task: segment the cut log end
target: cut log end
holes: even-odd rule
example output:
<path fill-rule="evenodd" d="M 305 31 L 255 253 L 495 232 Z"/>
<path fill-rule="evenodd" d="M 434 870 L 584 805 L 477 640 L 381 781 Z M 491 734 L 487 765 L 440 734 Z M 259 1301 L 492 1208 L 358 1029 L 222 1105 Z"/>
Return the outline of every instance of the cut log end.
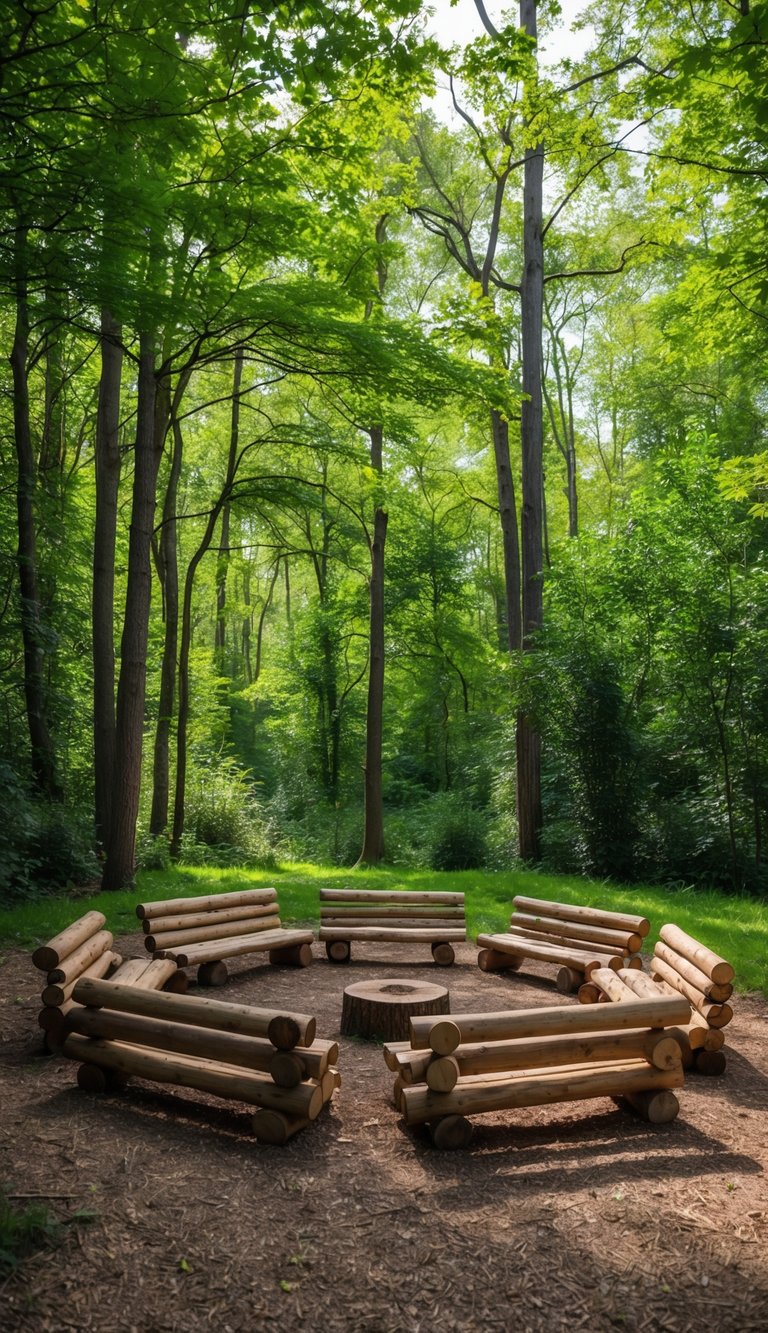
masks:
<path fill-rule="evenodd" d="M 455 952 L 450 943 L 432 943 L 431 950 L 434 962 L 439 966 L 451 966 L 455 961 Z"/>
<path fill-rule="evenodd" d="M 430 1123 L 429 1129 L 433 1145 L 437 1150 L 453 1150 L 465 1148 L 470 1144 L 473 1134 L 473 1125 L 466 1117 L 456 1114 L 452 1114 Z"/>
<path fill-rule="evenodd" d="M 673 1091 L 667 1089 L 636 1092 L 624 1095 L 624 1099 L 634 1112 L 643 1119 L 653 1124 L 662 1124 L 671 1122 L 676 1118 L 679 1112 L 679 1102 Z"/>
<path fill-rule="evenodd" d="M 426 1073 L 426 1081 L 429 1088 L 435 1092 L 449 1092 L 456 1086 L 460 1073 L 459 1063 L 454 1056 L 440 1056 L 432 1059 L 427 1066 Z"/>
<path fill-rule="evenodd" d="M 85 1063 L 80 1065 L 77 1072 L 77 1081 L 80 1089 L 89 1093 L 99 1095 L 112 1092 L 120 1092 L 128 1085 L 128 1076 L 117 1070 L 102 1068 L 98 1065 Z"/>
<path fill-rule="evenodd" d="M 252 1116 L 252 1127 L 258 1142 L 270 1145 L 279 1146 L 283 1145 L 294 1135 L 306 1127 L 310 1122 L 308 1118 L 302 1117 L 290 1116 L 271 1109 L 261 1108 Z"/>
<path fill-rule="evenodd" d="M 226 963 L 222 960 L 218 960 L 201 964 L 198 968 L 197 979 L 199 985 L 211 987 L 220 987 L 226 984 L 229 975 Z"/>
<path fill-rule="evenodd" d="M 351 956 L 351 947 L 349 942 L 337 940 L 326 942 L 326 952 L 328 960 L 333 963 L 346 963 L 350 962 Z"/>
<path fill-rule="evenodd" d="M 513 971 L 518 971 L 522 965 L 523 959 L 491 948 L 484 948 L 478 952 L 478 966 L 482 972 L 492 972 L 508 970 Z"/>
<path fill-rule="evenodd" d="M 593 1002 L 582 999 L 581 990 L 582 986 L 586 987 L 588 983 L 584 983 L 582 974 L 576 970 L 567 966 L 563 966 L 558 971 L 556 979 L 556 987 L 558 991 L 563 994 L 579 993 L 579 1000 L 582 1002 Z"/>
<path fill-rule="evenodd" d="M 591 981 L 582 983 L 579 987 L 577 997 L 580 1004 L 593 1004 L 599 1002 L 601 998 L 601 993 L 599 987 Z M 558 990 L 562 989 L 559 983 L 559 973 L 558 976 Z M 566 971 L 569 969 L 561 969 L 561 971 Z"/>
<path fill-rule="evenodd" d="M 725 1072 L 727 1065 L 726 1053 L 722 1050 L 712 1051 L 702 1049 L 695 1052 L 693 1062 L 694 1068 L 697 1073 L 709 1076 L 720 1076 Z"/>
<path fill-rule="evenodd" d="M 290 1088 L 297 1086 L 305 1076 L 305 1070 L 302 1060 L 291 1051 L 282 1050 L 275 1053 L 269 1064 L 269 1073 L 274 1083 L 279 1087 Z"/>
<path fill-rule="evenodd" d="M 269 1022 L 267 1032 L 268 1039 L 279 1051 L 291 1051 L 299 1044 L 311 1046 L 315 1038 L 316 1032 L 316 1022 L 315 1018 L 310 1018 L 303 1032 L 297 1020 L 288 1014 L 276 1014 Z"/>

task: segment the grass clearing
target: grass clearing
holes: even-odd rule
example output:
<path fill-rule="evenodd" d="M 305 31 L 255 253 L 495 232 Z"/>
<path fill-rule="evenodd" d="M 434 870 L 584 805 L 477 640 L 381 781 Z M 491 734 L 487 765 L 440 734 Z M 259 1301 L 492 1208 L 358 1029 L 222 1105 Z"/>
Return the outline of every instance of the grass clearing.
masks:
<path fill-rule="evenodd" d="M 278 888 L 283 921 L 317 928 L 319 887 L 342 888 L 351 884 L 364 889 L 405 889 L 413 891 L 463 891 L 466 896 L 468 934 L 504 930 L 510 915 L 512 898 L 518 894 L 645 915 L 653 927 L 646 946 L 651 948 L 661 925 L 671 921 L 732 962 L 736 970 L 736 986 L 739 991 L 759 990 L 768 995 L 768 904 L 759 900 L 700 889 L 639 885 L 627 886 L 527 871 L 484 872 L 480 871 L 444 872 L 392 868 L 346 870 L 292 862 L 271 870 L 195 867 L 140 872 L 135 887 L 118 892 L 69 893 L 21 904 L 0 913 L 0 945 L 30 948 L 56 934 L 86 910 L 95 909 L 106 914 L 108 928 L 118 935 L 139 929 L 135 909 L 137 902 L 272 886 Z"/>

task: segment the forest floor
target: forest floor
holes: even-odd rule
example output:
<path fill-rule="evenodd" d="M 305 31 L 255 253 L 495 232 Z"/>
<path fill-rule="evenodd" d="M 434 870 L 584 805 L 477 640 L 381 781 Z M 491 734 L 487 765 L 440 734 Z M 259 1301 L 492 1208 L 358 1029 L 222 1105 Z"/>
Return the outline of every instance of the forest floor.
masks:
<path fill-rule="evenodd" d="M 39 979 L 26 954 L 7 950 L 0 961 L 0 1178 L 19 1208 L 33 1200 L 45 1203 L 65 1222 L 86 1209 L 92 1221 L 71 1221 L 59 1246 L 30 1256 L 0 1287 L 0 1328 L 32 1333 L 90 1329 L 108 1333 L 287 1331 L 377 1333 L 575 1329 L 764 1332 L 768 1325 L 768 1059 L 765 999 L 756 995 L 737 997 L 736 1016 L 727 1032 L 728 1068 L 724 1078 L 691 1077 L 681 1093 L 681 1115 L 671 1125 L 655 1127 L 635 1119 L 607 1099 L 477 1117 L 473 1144 L 463 1152 L 437 1152 L 422 1132 L 408 1132 L 391 1104 L 392 1078 L 378 1044 L 340 1038 L 341 1090 L 315 1123 L 282 1148 L 259 1146 L 251 1135 L 247 1109 L 196 1093 L 134 1082 L 119 1096 L 98 1099 L 77 1089 L 73 1063 L 42 1054 L 38 1027 Z M 480 974 L 473 946 L 459 946 L 453 969 L 437 969 L 414 948 L 398 963 L 394 945 L 360 945 L 350 966 L 332 966 L 318 956 L 312 968 L 296 972 L 233 959 L 231 980 L 217 998 L 316 1013 L 318 1037 L 338 1037 L 343 988 L 355 981 L 387 977 L 437 981 L 449 987 L 453 1012 L 538 1006 L 561 1002 L 548 967 L 532 965 L 525 975 Z M 139 956 L 142 938 L 134 934 L 116 942 L 124 956 Z"/>

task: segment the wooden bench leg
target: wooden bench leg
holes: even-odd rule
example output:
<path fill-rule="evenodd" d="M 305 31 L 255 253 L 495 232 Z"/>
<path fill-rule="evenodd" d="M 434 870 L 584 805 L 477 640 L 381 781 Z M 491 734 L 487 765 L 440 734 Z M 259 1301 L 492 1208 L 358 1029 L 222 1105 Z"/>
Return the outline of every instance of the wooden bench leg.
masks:
<path fill-rule="evenodd" d="M 515 971 L 519 970 L 522 964 L 523 959 L 490 948 L 480 949 L 478 956 L 478 965 L 481 971 L 488 972 L 511 970 Z"/>
<path fill-rule="evenodd" d="M 351 946 L 348 941 L 334 940 L 332 941 L 326 941 L 326 953 L 329 961 L 336 963 L 348 963 L 351 958 Z"/>
<path fill-rule="evenodd" d="M 120 1071 L 110 1069 L 106 1069 L 94 1064 L 85 1063 L 79 1066 L 77 1073 L 78 1086 L 84 1091 L 95 1094 L 102 1094 L 110 1092 L 120 1092 L 126 1087 L 129 1080 L 128 1076 Z"/>
<path fill-rule="evenodd" d="M 431 944 L 431 950 L 434 962 L 440 966 L 449 966 L 453 964 L 455 960 L 455 951 L 450 943 L 442 942 Z"/>
<path fill-rule="evenodd" d="M 295 945 L 269 950 L 269 963 L 275 965 L 305 967 L 310 966 L 313 960 L 311 945 L 305 944 Z"/>
<path fill-rule="evenodd" d="M 578 992 L 584 981 L 583 974 L 576 970 L 567 966 L 562 966 L 558 971 L 556 981 L 557 990 L 561 993 L 568 994 Z M 582 1002 L 589 1002 L 585 993 L 585 996 Z"/>
<path fill-rule="evenodd" d="M 451 1114 L 430 1123 L 429 1129 L 434 1147 L 441 1150 L 450 1150 L 468 1147 L 473 1135 L 473 1125 L 466 1117 L 456 1114 Z"/>
<path fill-rule="evenodd" d="M 645 1091 L 629 1094 L 624 1094 L 619 1098 L 614 1098 L 618 1105 L 627 1105 L 641 1118 L 653 1124 L 661 1124 L 668 1123 L 675 1119 L 679 1112 L 679 1102 L 673 1091 L 663 1089 Z"/>
<path fill-rule="evenodd" d="M 179 994 L 186 994 L 189 986 L 189 979 L 186 973 L 182 971 L 176 971 L 169 979 L 162 988 L 164 992 Z"/>
<path fill-rule="evenodd" d="M 224 986 L 228 978 L 228 971 L 225 961 L 218 960 L 201 964 L 198 968 L 197 979 L 199 985 L 214 987 Z"/>

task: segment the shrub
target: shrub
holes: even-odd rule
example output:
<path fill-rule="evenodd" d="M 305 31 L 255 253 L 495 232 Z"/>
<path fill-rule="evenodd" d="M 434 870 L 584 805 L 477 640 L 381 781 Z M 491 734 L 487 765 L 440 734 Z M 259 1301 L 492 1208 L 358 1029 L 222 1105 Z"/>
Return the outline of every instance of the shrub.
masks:
<path fill-rule="evenodd" d="M 485 865 L 488 853 L 487 832 L 487 821 L 481 812 L 470 806 L 452 801 L 445 810 L 435 829 L 429 852 L 429 863 L 432 869 L 446 871 L 455 871 L 480 868 Z"/>

